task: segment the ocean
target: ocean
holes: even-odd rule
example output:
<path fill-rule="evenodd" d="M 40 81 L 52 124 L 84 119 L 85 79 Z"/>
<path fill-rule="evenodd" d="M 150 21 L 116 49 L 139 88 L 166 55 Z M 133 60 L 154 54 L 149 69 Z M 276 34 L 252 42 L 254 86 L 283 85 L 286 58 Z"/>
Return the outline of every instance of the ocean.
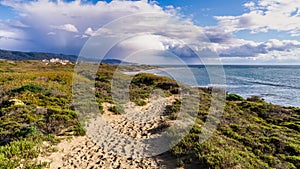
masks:
<path fill-rule="evenodd" d="M 186 67 L 178 66 L 169 66 L 164 68 L 148 70 L 147 72 L 152 73 L 159 75 L 170 77 L 188 85 L 195 86 L 209 86 L 220 85 L 219 87 L 225 88 L 229 93 L 234 93 L 242 96 L 245 98 L 252 96 L 259 96 L 263 98 L 266 102 L 270 102 L 274 104 L 286 106 L 291 106 L 300 107 L 300 66 L 277 66 L 273 65 L 263 66 L 246 66 L 236 65 L 232 66 L 226 65 L 221 67 L 219 66 L 193 66 L 195 65 Z M 225 84 L 212 84 L 211 79 L 221 77 L 219 74 L 210 73 L 214 71 L 206 71 L 209 70 L 213 70 L 216 68 L 224 70 Z M 192 72 L 192 74 L 186 72 Z M 210 74 L 212 76 L 207 76 Z"/>

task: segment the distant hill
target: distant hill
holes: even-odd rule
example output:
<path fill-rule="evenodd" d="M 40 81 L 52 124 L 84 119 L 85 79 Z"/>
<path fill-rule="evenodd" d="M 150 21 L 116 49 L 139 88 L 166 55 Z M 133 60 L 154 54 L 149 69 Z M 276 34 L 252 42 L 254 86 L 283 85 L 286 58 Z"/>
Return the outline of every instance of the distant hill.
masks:
<path fill-rule="evenodd" d="M 39 60 L 48 59 L 48 60 L 52 58 L 59 58 L 64 60 L 68 60 L 74 62 L 76 61 L 77 57 L 78 56 L 73 55 L 55 54 L 51 53 L 33 52 L 24 52 L 16 51 L 0 50 L 0 59 L 13 60 Z"/>
<path fill-rule="evenodd" d="M 1 50 L 0 48 L 0 59 L 11 60 L 41 60 L 45 59 L 49 60 L 52 58 L 58 58 L 64 60 L 68 60 L 72 62 L 76 62 L 77 60 L 77 56 L 73 55 L 57 54 L 50 53 L 36 52 L 25 52 L 17 51 Z M 134 63 L 126 62 L 122 62 L 121 60 L 115 59 L 106 59 L 101 62 L 113 65 L 123 64 L 130 65 Z M 83 58 L 85 61 L 89 61 L 93 62 L 97 60 Z"/>
<path fill-rule="evenodd" d="M 106 63 L 112 65 L 120 65 L 118 64 L 127 65 L 137 65 L 137 64 L 129 62 L 122 61 L 117 59 L 105 59 L 101 62 Z"/>

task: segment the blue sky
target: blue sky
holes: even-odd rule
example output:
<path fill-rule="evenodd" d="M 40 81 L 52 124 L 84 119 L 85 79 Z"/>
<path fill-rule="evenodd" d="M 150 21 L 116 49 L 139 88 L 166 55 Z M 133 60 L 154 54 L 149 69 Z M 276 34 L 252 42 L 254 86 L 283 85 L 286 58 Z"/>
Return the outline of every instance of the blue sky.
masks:
<path fill-rule="evenodd" d="M 6 6 L 0 5 L 1 14 L 0 17 L 1 20 L 8 19 L 13 19 L 15 16 L 16 15 L 12 8 Z"/>
<path fill-rule="evenodd" d="M 236 0 L 231 0 L 230 3 L 226 2 L 224 4 L 224 0 L 214 0 L 210 1 L 196 0 L 188 0 L 184 1 L 180 0 L 176 0 L 172 1 L 173 0 L 166 1 L 160 0 L 162 1 L 158 1 L 160 5 L 164 6 L 171 5 L 182 8 L 182 12 L 187 15 L 193 15 L 193 18 L 196 24 L 203 26 L 208 25 L 213 25 L 217 24 L 216 20 L 212 18 L 214 17 L 212 16 L 221 15 L 237 15 L 242 14 L 244 10 L 242 6 L 245 2 L 246 1 Z"/>
<path fill-rule="evenodd" d="M 192 42 L 189 46 L 201 53 L 216 53 L 224 64 L 300 64 L 300 9 L 300 0 L 232 0 L 228 1 L 220 0 L 203 1 L 199 0 L 187 0 L 127 1 L 98 1 L 94 0 L 58 1 L 37 0 L 33 1 L 7 0 L 0 0 L 0 49 L 28 51 L 35 51 L 72 54 L 78 54 L 88 39 L 94 36 L 98 29 L 116 19 L 129 15 L 146 12 L 158 12 L 162 21 L 171 16 L 178 19 L 178 23 L 162 26 L 167 33 L 159 32 L 140 38 L 135 38 L 136 42 L 128 43 L 124 42 L 117 45 L 112 52 L 115 56 L 125 53 L 129 54 L 142 42 L 151 45 L 155 50 L 170 51 L 179 55 L 183 60 L 191 55 L 183 45 L 169 39 L 199 40 L 198 30 L 202 31 L 210 42 L 205 44 Z M 184 29 L 181 25 L 185 22 L 190 23 Z M 187 33 L 187 30 L 195 30 L 196 32 Z M 142 29 L 132 28 L 133 31 Z M 156 23 L 145 23 L 149 25 Z M 149 32 L 145 28 L 144 32 Z"/>
<path fill-rule="evenodd" d="M 175 7 L 179 7 L 182 8 L 181 12 L 190 17 L 192 17 L 195 24 L 202 26 L 213 25 L 217 24 L 217 22 L 213 17 L 213 16 L 226 14 L 227 15 L 237 15 L 241 14 L 245 11 L 242 7 L 242 5 L 247 1 L 235 0 L 231 0 L 230 3 L 224 3 L 224 1 L 220 0 L 205 1 L 197 0 L 189 0 L 185 1 L 181 0 L 160 0 L 156 1 L 159 5 L 163 7 L 171 5 Z M 16 13 L 13 12 L 13 9 L 6 6 L 0 5 L 0 11 L 4 13 L 0 15 L 1 19 L 10 19 L 15 17 Z M 84 2 L 91 3 L 96 3 L 100 0 L 87 0 Z M 70 2 L 74 0 L 68 0 L 65 2 Z M 111 2 L 111 0 L 107 0 L 104 2 Z"/>

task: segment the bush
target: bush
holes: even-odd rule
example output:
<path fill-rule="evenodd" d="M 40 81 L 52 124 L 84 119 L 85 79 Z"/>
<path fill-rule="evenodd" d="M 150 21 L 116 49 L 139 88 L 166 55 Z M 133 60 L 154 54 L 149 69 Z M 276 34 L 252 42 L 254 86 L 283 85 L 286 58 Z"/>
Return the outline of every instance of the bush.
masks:
<path fill-rule="evenodd" d="M 143 106 L 147 104 L 144 100 L 137 100 L 135 101 L 136 105 L 141 106 Z"/>
<path fill-rule="evenodd" d="M 118 104 L 116 105 L 111 107 L 110 106 L 108 110 L 116 114 L 124 114 L 125 112 L 125 111 L 124 107 Z"/>
<path fill-rule="evenodd" d="M 18 137 L 21 138 L 26 138 L 27 136 L 32 135 L 36 133 L 37 133 L 37 131 L 36 126 L 28 126 L 28 127 L 18 130 L 16 130 L 13 134 Z"/>
<path fill-rule="evenodd" d="M 247 97 L 247 101 L 256 102 L 262 102 L 265 100 L 259 96 L 252 96 L 248 98 Z"/>
<path fill-rule="evenodd" d="M 86 130 L 81 126 L 83 125 L 78 124 L 74 126 L 72 130 L 73 132 L 74 130 L 74 134 L 77 136 L 82 136 L 86 135 Z"/>
<path fill-rule="evenodd" d="M 19 88 L 14 89 L 10 92 L 15 93 L 20 93 L 24 91 L 30 91 L 34 93 L 37 93 L 43 90 L 44 88 L 40 86 L 33 84 L 28 84 L 30 85 L 26 85 Z"/>
<path fill-rule="evenodd" d="M 244 98 L 236 94 L 229 94 L 226 96 L 226 100 L 231 101 L 244 101 Z"/>

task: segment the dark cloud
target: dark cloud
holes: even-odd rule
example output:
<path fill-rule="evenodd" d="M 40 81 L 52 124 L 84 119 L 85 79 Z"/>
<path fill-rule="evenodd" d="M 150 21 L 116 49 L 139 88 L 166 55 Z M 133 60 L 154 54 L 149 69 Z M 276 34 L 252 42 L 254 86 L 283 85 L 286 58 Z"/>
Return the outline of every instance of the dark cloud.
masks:
<path fill-rule="evenodd" d="M 225 43 L 232 40 L 233 38 L 234 40 L 234 37 L 231 32 L 225 32 L 225 30 L 221 28 L 217 27 L 208 27 L 204 28 L 204 34 L 206 35 L 210 42 L 215 43 Z"/>

